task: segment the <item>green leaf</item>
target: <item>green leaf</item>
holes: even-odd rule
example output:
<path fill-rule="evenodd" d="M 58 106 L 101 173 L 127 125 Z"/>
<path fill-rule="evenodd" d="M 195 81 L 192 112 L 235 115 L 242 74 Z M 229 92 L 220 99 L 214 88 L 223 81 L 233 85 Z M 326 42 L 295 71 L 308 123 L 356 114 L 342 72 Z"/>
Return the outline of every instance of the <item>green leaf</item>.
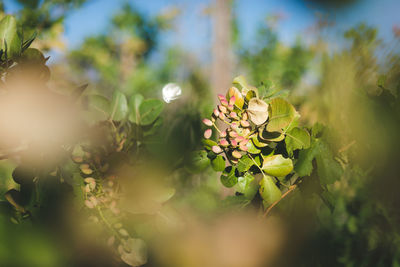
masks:
<path fill-rule="evenodd" d="M 214 170 L 218 172 L 221 171 L 223 171 L 225 168 L 225 162 L 224 158 L 220 155 L 217 156 L 217 157 L 211 160 L 211 165 Z"/>
<path fill-rule="evenodd" d="M 244 96 L 246 96 L 246 99 L 249 100 L 253 97 L 258 97 L 258 92 L 257 88 L 248 84 L 245 77 L 242 75 L 241 75 L 233 79 L 233 84 L 239 88 Z"/>
<path fill-rule="evenodd" d="M 225 168 L 220 178 L 221 182 L 224 186 L 229 188 L 234 186 L 237 183 L 238 179 L 235 174 L 236 168 L 232 166 L 229 166 Z"/>
<path fill-rule="evenodd" d="M 259 135 L 258 133 L 259 139 L 266 141 L 273 142 L 277 142 L 281 141 L 286 137 L 280 132 L 270 132 L 266 131 L 265 127 L 259 129 Z"/>
<path fill-rule="evenodd" d="M 268 146 L 268 142 L 266 142 L 258 137 L 258 135 L 254 135 L 251 139 L 253 143 L 256 147 L 261 148 Z"/>
<path fill-rule="evenodd" d="M 296 162 L 295 171 L 300 177 L 307 176 L 311 175 L 313 168 L 312 160 L 316 159 L 317 171 L 318 176 L 322 184 L 332 184 L 341 177 L 343 171 L 339 163 L 334 160 L 332 151 L 326 143 L 319 139 L 315 139 L 312 143 L 310 148 L 305 150 L 300 150 L 298 161 Z"/>
<path fill-rule="evenodd" d="M 250 140 L 246 145 L 248 149 L 248 152 L 252 154 L 258 154 L 262 151 L 256 147 L 253 142 L 253 140 Z"/>
<path fill-rule="evenodd" d="M 218 145 L 215 141 L 208 139 L 203 139 L 202 142 L 204 146 L 207 150 L 211 150 L 213 146 L 218 146 Z"/>
<path fill-rule="evenodd" d="M 104 120 L 108 119 L 110 115 L 111 105 L 110 101 L 106 98 L 100 95 L 89 95 L 88 98 L 88 102 L 89 108 L 90 108 L 96 111 L 101 114 L 102 119 Z"/>
<path fill-rule="evenodd" d="M 325 142 L 321 142 L 318 148 L 319 148 L 316 155 L 317 171 L 319 177 L 322 184 L 331 184 L 340 179 L 343 172 L 341 166 L 338 162 L 334 160 L 333 154 L 329 147 Z"/>
<path fill-rule="evenodd" d="M 310 137 L 309 133 L 305 129 L 301 129 L 301 128 L 296 127 L 291 130 L 291 131 L 286 133 L 286 137 L 285 140 L 287 152 L 288 152 L 291 157 L 293 155 L 293 151 L 297 149 L 306 149 L 310 147 Z"/>
<path fill-rule="evenodd" d="M 142 102 L 139 108 L 140 120 L 140 124 L 143 125 L 148 125 L 154 122 L 161 113 L 164 107 L 164 103 L 160 100 L 156 99 L 147 99 Z"/>
<path fill-rule="evenodd" d="M 260 182 L 260 188 L 259 190 L 261 198 L 262 196 L 264 206 L 265 208 L 269 206 L 276 201 L 280 199 L 282 194 L 280 190 L 273 181 L 272 177 L 271 177 L 267 175 L 263 177 L 263 178 Z"/>
<path fill-rule="evenodd" d="M 272 81 L 267 81 L 263 82 L 262 86 L 258 87 L 259 95 L 261 99 L 265 97 L 269 97 L 273 95 L 276 91 L 278 91 L 275 87 L 275 86 Z"/>
<path fill-rule="evenodd" d="M 250 119 L 254 124 L 259 125 L 260 125 L 267 121 L 268 117 L 268 104 L 266 103 L 262 100 L 256 98 L 252 98 L 249 102 L 247 112 L 249 115 Z"/>
<path fill-rule="evenodd" d="M 281 155 L 275 155 L 268 157 L 264 158 L 264 160 L 262 168 L 265 173 L 272 176 L 278 177 L 282 177 L 288 175 L 293 169 L 293 163 L 291 159 L 287 158 L 285 158 Z"/>
<path fill-rule="evenodd" d="M 190 157 L 187 165 L 186 168 L 189 172 L 194 173 L 198 173 L 202 171 L 207 167 L 210 162 L 209 158 L 207 156 L 207 152 L 203 150 L 198 150 L 200 151 L 195 151 L 191 153 L 190 152 Z"/>
<path fill-rule="evenodd" d="M 245 172 L 250 169 L 250 167 L 254 164 L 253 160 L 248 157 L 250 156 L 245 155 L 238 161 L 237 168 L 239 172 Z"/>
<path fill-rule="evenodd" d="M 42 52 L 37 49 L 33 48 L 29 48 L 25 50 L 22 55 L 18 60 L 18 62 L 22 61 L 23 62 L 30 62 L 39 64 L 43 64 L 47 61 L 42 53 Z"/>
<path fill-rule="evenodd" d="M 238 180 L 238 182 L 235 187 L 236 191 L 242 193 L 246 198 L 247 199 L 253 199 L 256 193 L 257 193 L 258 187 L 257 183 L 254 177 L 248 172 L 246 172 L 243 177 L 239 177 Z"/>
<path fill-rule="evenodd" d="M 8 58 L 12 58 L 18 56 L 20 56 L 19 55 L 21 51 L 21 47 L 22 43 L 17 31 L 17 23 L 16 19 L 12 16 L 10 15 L 6 15 L 0 22 L 0 50 L 6 51 L 7 55 Z"/>
<path fill-rule="evenodd" d="M 267 125 L 267 129 L 270 133 L 271 132 L 281 131 L 291 123 L 295 116 L 296 112 L 293 106 L 289 103 L 283 99 L 279 98 L 275 98 L 270 102 L 269 107 L 269 122 Z"/>
<path fill-rule="evenodd" d="M 37 35 L 37 34 L 36 30 L 28 39 L 23 42 L 22 47 L 22 52 L 26 50 L 28 47 L 29 49 L 29 47 L 35 39 Z"/>
<path fill-rule="evenodd" d="M 326 127 L 322 124 L 317 122 L 317 123 L 314 124 L 311 131 L 312 135 L 312 137 L 317 138 L 321 137 L 325 128 Z"/>
<path fill-rule="evenodd" d="M 313 168 L 312 162 L 315 156 L 316 150 L 314 145 L 312 145 L 309 149 L 303 150 L 302 149 L 299 153 L 298 159 L 296 163 L 294 168 L 296 172 L 300 177 L 309 176 L 311 175 Z"/>
<path fill-rule="evenodd" d="M 125 119 L 128 113 L 128 104 L 126 96 L 121 92 L 117 90 L 116 89 L 113 93 L 111 104 L 111 119 L 116 121 L 120 121 Z"/>
<path fill-rule="evenodd" d="M 140 94 L 134 94 L 136 95 L 132 95 L 129 100 L 129 111 L 130 109 L 129 116 L 129 120 L 134 123 L 139 124 L 140 120 L 139 108 L 144 99 L 144 97 Z"/>

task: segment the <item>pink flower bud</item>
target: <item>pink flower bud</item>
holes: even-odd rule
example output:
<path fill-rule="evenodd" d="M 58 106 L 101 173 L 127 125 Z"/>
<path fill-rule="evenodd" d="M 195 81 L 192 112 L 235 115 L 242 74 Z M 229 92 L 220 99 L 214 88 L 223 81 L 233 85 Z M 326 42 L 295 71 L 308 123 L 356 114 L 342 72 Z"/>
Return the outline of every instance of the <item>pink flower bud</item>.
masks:
<path fill-rule="evenodd" d="M 222 149 L 218 146 L 212 146 L 212 151 L 217 154 L 221 153 L 222 151 Z"/>
<path fill-rule="evenodd" d="M 235 149 L 232 153 L 232 156 L 235 158 L 240 159 L 242 156 L 240 152 L 236 150 Z"/>
<path fill-rule="evenodd" d="M 247 149 L 249 148 L 245 145 L 240 144 L 239 146 L 240 150 L 245 151 L 249 150 Z"/>
<path fill-rule="evenodd" d="M 220 112 L 225 113 L 227 112 L 227 108 L 225 106 L 219 105 L 218 104 L 218 108 Z"/>
<path fill-rule="evenodd" d="M 234 109 L 234 106 L 229 104 L 228 106 L 228 110 L 231 111 Z"/>
<path fill-rule="evenodd" d="M 234 131 L 230 131 L 229 134 L 230 137 L 236 138 L 238 135 L 238 133 Z"/>
<path fill-rule="evenodd" d="M 203 118 L 203 123 L 207 126 L 211 127 L 213 124 L 211 120 L 205 118 L 204 120 Z"/>
<path fill-rule="evenodd" d="M 235 141 L 239 142 L 238 143 L 242 142 L 245 138 L 243 136 L 239 136 L 235 138 Z"/>
<path fill-rule="evenodd" d="M 249 141 L 249 139 L 245 139 L 239 143 L 241 144 L 239 145 L 246 145 Z"/>
<path fill-rule="evenodd" d="M 236 140 L 232 139 L 231 141 L 231 145 L 235 147 L 236 145 L 237 147 L 237 143 L 238 144 Z"/>
<path fill-rule="evenodd" d="M 222 100 L 220 101 L 222 105 L 227 107 L 229 105 L 227 100 Z"/>
<path fill-rule="evenodd" d="M 220 112 L 219 113 L 218 109 L 214 109 L 213 112 L 213 113 L 217 118 L 219 116 Z"/>
<path fill-rule="evenodd" d="M 250 125 L 251 124 L 247 121 L 242 120 L 240 123 L 242 126 L 243 127 L 249 127 Z"/>
<path fill-rule="evenodd" d="M 231 105 L 235 105 L 234 104 L 236 100 L 235 96 L 234 95 L 232 96 L 231 97 L 229 101 L 230 106 Z"/>
<path fill-rule="evenodd" d="M 219 116 L 220 119 L 223 120 L 225 119 L 225 115 L 222 113 L 220 113 Z"/>
<path fill-rule="evenodd" d="M 225 100 L 226 102 L 226 99 L 224 95 L 220 94 L 218 94 L 218 97 L 220 101 Z"/>
<path fill-rule="evenodd" d="M 204 133 L 204 137 L 205 139 L 209 139 L 210 138 L 212 134 L 212 130 L 211 129 L 207 129 Z"/>
<path fill-rule="evenodd" d="M 229 145 L 228 141 L 225 139 L 221 139 L 220 141 L 220 145 L 225 147 Z"/>
<path fill-rule="evenodd" d="M 227 135 L 226 131 L 223 131 L 220 133 L 220 137 L 226 137 Z"/>
<path fill-rule="evenodd" d="M 236 112 L 230 112 L 229 116 L 234 119 L 238 118 L 237 117 L 237 116 Z"/>

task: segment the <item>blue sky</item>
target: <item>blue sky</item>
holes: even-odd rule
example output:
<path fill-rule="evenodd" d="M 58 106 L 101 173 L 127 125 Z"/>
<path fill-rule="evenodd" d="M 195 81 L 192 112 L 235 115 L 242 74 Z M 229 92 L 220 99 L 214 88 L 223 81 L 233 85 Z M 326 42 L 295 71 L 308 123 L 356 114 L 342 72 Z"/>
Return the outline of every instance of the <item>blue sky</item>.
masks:
<path fill-rule="evenodd" d="M 281 40 L 290 44 L 299 36 L 305 39 L 310 37 L 307 30 L 316 22 L 315 12 L 319 11 L 316 7 L 299 0 L 236 0 L 236 13 L 243 42 L 251 40 L 260 24 L 264 23 L 266 15 L 278 12 L 284 14 L 285 18 L 278 24 L 278 30 Z M 185 49 L 196 52 L 201 54 L 208 51 L 211 41 L 211 24 L 203 10 L 210 4 L 210 0 L 132 0 L 131 2 L 146 14 L 155 15 L 172 6 L 179 7 L 183 11 L 175 24 L 175 30 L 162 35 L 161 41 L 165 46 L 178 45 Z M 400 25 L 400 0 L 360 0 L 347 8 L 328 12 L 335 21 L 335 25 L 332 31 L 333 36 L 355 24 L 363 21 L 378 27 L 381 38 L 391 40 L 393 25 Z M 119 9 L 126 0 L 89 0 L 84 6 L 70 13 L 66 19 L 64 37 L 70 47 L 76 47 L 87 36 L 105 31 L 112 15 Z M 13 0 L 5 0 L 7 12 L 14 12 L 18 9 Z"/>

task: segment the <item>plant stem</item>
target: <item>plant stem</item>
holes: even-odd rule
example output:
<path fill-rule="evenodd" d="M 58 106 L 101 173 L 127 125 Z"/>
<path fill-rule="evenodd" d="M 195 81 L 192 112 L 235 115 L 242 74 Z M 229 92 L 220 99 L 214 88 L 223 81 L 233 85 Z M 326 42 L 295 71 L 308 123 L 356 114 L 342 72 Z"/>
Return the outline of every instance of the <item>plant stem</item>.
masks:
<path fill-rule="evenodd" d="M 251 153 L 247 153 L 249 157 L 254 163 L 256 165 L 263 175 L 265 178 L 266 175 L 262 169 L 260 167 L 254 159 L 250 154 Z"/>
<path fill-rule="evenodd" d="M 289 194 L 295 189 L 296 189 L 297 185 L 293 185 L 291 186 L 290 186 L 288 191 L 287 191 L 282 195 L 280 199 L 271 204 L 264 213 L 263 217 L 267 217 L 268 213 L 269 214 L 273 207 L 274 207 L 284 198 Z"/>

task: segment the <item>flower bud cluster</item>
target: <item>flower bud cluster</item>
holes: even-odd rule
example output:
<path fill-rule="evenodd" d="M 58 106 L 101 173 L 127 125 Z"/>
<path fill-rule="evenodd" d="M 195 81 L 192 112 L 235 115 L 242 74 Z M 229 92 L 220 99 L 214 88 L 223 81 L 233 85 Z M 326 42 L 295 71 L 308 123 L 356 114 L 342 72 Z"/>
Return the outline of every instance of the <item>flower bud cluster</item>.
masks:
<path fill-rule="evenodd" d="M 226 155 L 232 163 L 237 163 L 240 158 L 249 150 L 247 145 L 250 140 L 250 135 L 253 134 L 252 125 L 249 119 L 248 113 L 237 105 L 235 105 L 237 98 L 242 96 L 229 95 L 226 97 L 220 94 L 218 97 L 220 103 L 213 111 L 211 118 L 207 118 L 203 119 L 203 123 L 208 127 L 204 133 L 204 139 L 210 139 L 215 129 L 218 134 L 217 144 L 211 147 L 211 150 L 216 154 L 225 153 Z M 227 128 L 225 130 L 221 127 Z"/>

